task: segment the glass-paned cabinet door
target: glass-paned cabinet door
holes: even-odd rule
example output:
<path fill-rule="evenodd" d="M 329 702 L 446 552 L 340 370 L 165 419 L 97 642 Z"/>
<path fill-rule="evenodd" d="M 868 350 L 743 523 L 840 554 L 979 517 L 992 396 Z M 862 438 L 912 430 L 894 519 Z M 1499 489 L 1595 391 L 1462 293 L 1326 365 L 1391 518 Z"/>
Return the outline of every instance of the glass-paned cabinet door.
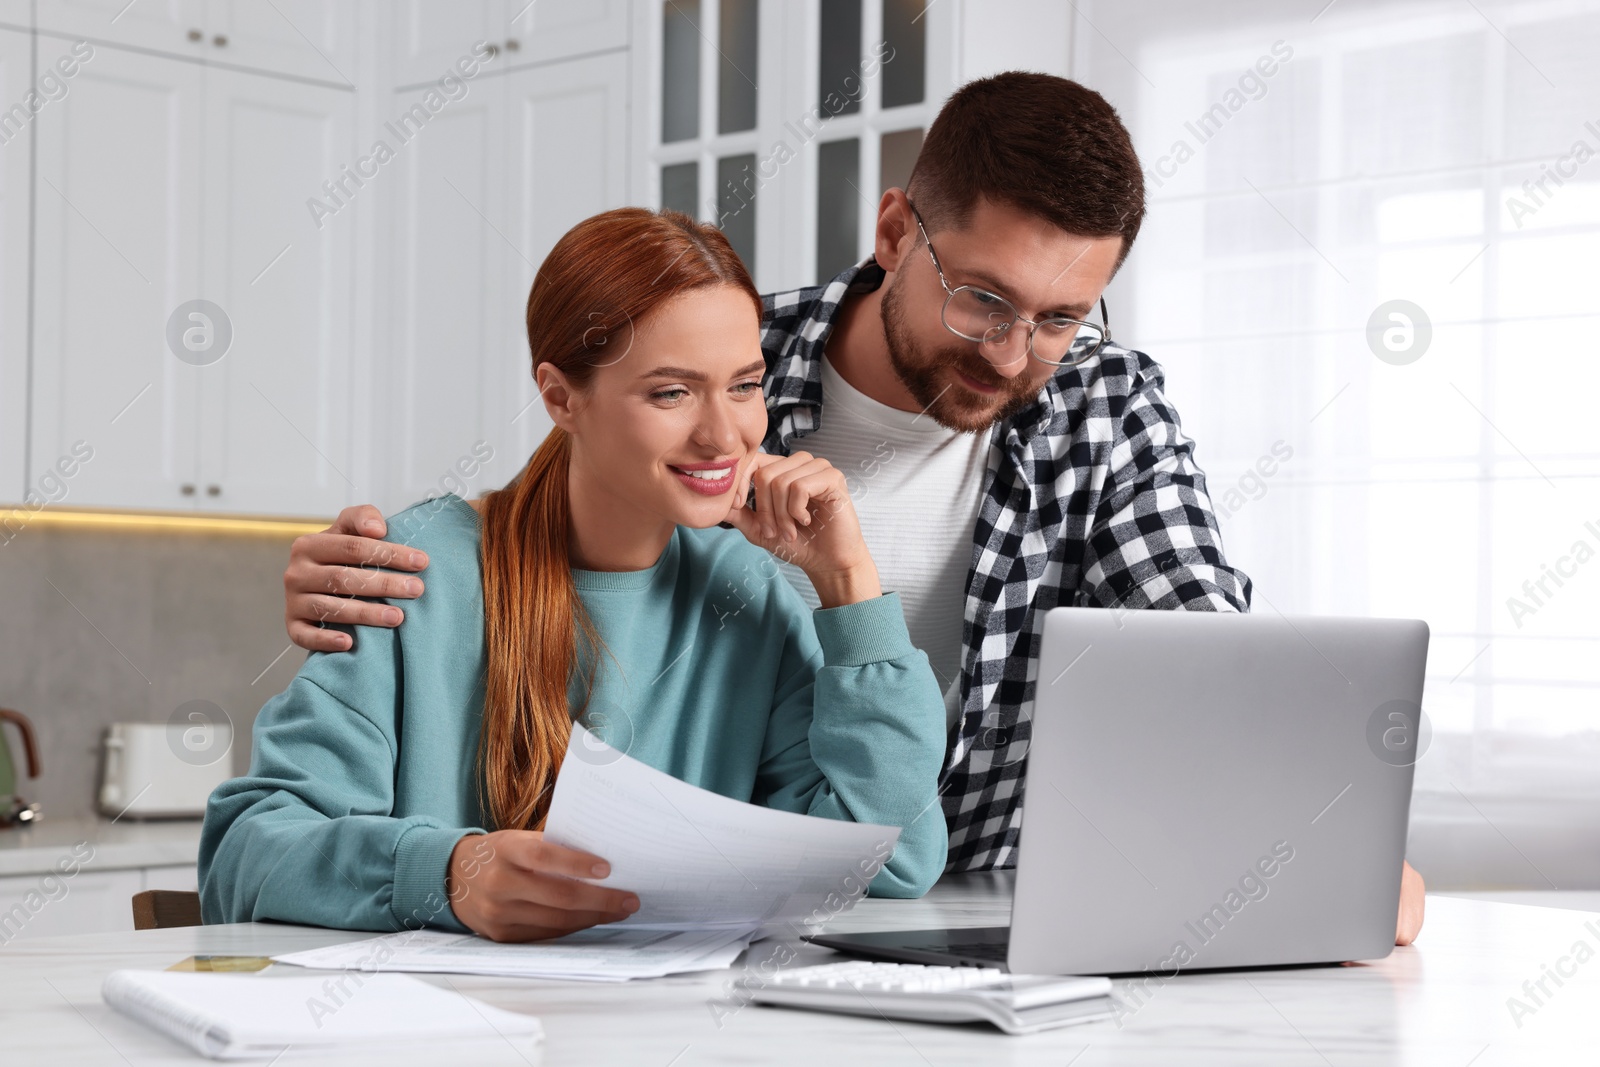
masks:
<path fill-rule="evenodd" d="M 714 219 L 748 268 L 753 269 L 755 261 L 755 222 L 756 158 L 754 154 L 747 153 L 718 158 L 716 171 L 717 203 Z"/>
<path fill-rule="evenodd" d="M 883 133 L 880 140 L 879 194 L 890 188 L 902 188 L 906 187 L 922 143 L 924 130 L 918 127 Z"/>
<path fill-rule="evenodd" d="M 885 109 L 921 104 L 926 100 L 927 38 L 926 12 L 929 6 L 922 0 L 882 0 L 882 25 L 883 39 L 893 57 L 884 67 L 881 105 Z"/>
<path fill-rule="evenodd" d="M 654 66 L 640 72 L 642 83 L 660 91 L 636 97 L 644 111 L 641 174 L 645 196 L 720 226 L 764 290 L 816 283 L 859 261 L 869 252 L 882 191 L 907 183 L 926 127 L 952 83 L 951 7 L 918 0 L 640 0 L 636 61 Z"/>
<path fill-rule="evenodd" d="M 836 115 L 858 113 L 860 109 L 859 67 L 862 55 L 863 0 L 821 0 L 817 49 L 818 105 Z"/>
<path fill-rule="evenodd" d="M 692 161 L 664 166 L 660 168 L 660 207 L 680 211 L 693 216 L 697 215 L 698 179 L 699 163 Z"/>
<path fill-rule="evenodd" d="M 754 129 L 757 124 L 759 61 L 759 6 L 757 0 L 722 0 L 719 4 L 718 37 L 718 134 L 727 134 Z"/>
<path fill-rule="evenodd" d="M 667 0 L 662 6 L 661 81 L 661 143 L 673 143 L 696 139 L 699 135 L 701 42 L 699 34 L 700 0 Z"/>
<path fill-rule="evenodd" d="M 884 190 L 907 184 L 926 123 L 931 116 L 928 64 L 931 6 L 919 0 L 822 0 L 818 70 L 821 105 L 839 116 L 832 123 L 848 136 L 820 144 L 815 185 L 816 274 L 825 280 L 861 260 L 870 251 L 879 201 Z"/>
<path fill-rule="evenodd" d="M 860 141 L 857 137 L 822 143 L 818 154 L 816 256 L 819 280 L 835 275 L 858 259 L 858 233 L 863 199 L 860 195 Z"/>

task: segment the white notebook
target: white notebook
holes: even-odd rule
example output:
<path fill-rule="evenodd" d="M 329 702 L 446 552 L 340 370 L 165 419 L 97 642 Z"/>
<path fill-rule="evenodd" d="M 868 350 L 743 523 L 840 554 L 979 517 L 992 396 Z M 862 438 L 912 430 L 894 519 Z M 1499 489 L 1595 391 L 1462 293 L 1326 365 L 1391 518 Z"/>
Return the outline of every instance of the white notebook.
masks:
<path fill-rule="evenodd" d="M 329 976 L 279 977 L 266 974 L 222 974 L 121 970 L 108 975 L 101 989 L 106 1004 L 216 1060 L 275 1056 L 287 1048 L 325 1051 L 345 1046 L 418 1042 L 422 1040 L 487 1038 L 511 1041 L 516 1048 L 527 1049 L 542 1038 L 542 1027 L 537 1017 L 510 1012 L 405 975 L 347 973 L 330 992 Z"/>

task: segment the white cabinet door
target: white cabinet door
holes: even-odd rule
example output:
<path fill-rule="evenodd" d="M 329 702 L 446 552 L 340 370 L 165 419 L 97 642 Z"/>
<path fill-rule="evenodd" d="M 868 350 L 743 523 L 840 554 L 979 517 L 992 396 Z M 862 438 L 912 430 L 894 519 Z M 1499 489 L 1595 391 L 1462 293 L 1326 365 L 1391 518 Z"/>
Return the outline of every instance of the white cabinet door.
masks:
<path fill-rule="evenodd" d="M 198 891 L 197 867 L 193 865 L 185 866 L 166 866 L 142 869 L 142 890 Z"/>
<path fill-rule="evenodd" d="M 37 4 L 36 28 L 57 40 L 78 38 L 220 64 L 233 65 L 346 85 L 352 83 L 355 49 L 355 5 L 312 0 L 45 0 Z M 0 20 L 10 21 L 25 14 L 27 3 L 7 0 L 0 8 Z"/>
<path fill-rule="evenodd" d="M 508 337 L 504 357 L 497 360 L 493 369 L 500 382 L 499 434 L 491 441 L 506 440 L 512 453 L 503 459 L 505 475 L 514 474 L 551 428 L 532 377 L 524 309 L 537 266 L 566 231 L 584 218 L 627 203 L 628 99 L 628 66 L 626 53 L 611 54 L 547 65 L 510 73 L 508 118 L 509 234 L 514 249 L 507 255 L 509 290 L 504 312 Z"/>
<path fill-rule="evenodd" d="M 14 939 L 133 930 L 131 897 L 143 889 L 143 872 L 136 869 L 104 871 L 81 869 L 71 877 L 55 874 L 0 877 L 0 946 Z"/>
<path fill-rule="evenodd" d="M 197 384 L 204 369 L 178 359 L 168 344 L 168 320 L 182 303 L 197 297 L 200 66 L 102 46 L 72 80 L 70 94 L 45 106 L 34 120 L 36 138 L 35 320 L 32 407 L 32 474 L 87 448 L 93 454 L 70 481 L 60 503 L 174 509 L 194 506 Z"/>
<path fill-rule="evenodd" d="M 492 55 L 491 68 L 508 68 L 622 48 L 628 45 L 631 17 L 629 0 L 399 0 L 392 9 L 394 83 L 402 88 L 436 81 L 462 57 L 471 55 L 475 46 L 482 41 Z"/>
<path fill-rule="evenodd" d="M 475 441 L 488 440 L 498 453 L 489 475 L 509 476 L 498 457 L 504 437 L 497 425 L 500 381 L 487 372 L 517 342 L 506 335 L 507 306 L 521 302 L 522 294 L 506 290 L 504 274 L 509 236 L 504 199 L 506 162 L 505 78 L 483 75 L 472 82 L 467 96 L 447 104 L 404 143 L 386 128 L 384 135 L 396 152 L 382 175 L 392 224 L 387 230 L 389 275 L 382 286 L 388 310 L 378 330 L 379 364 L 390 390 L 384 439 L 389 471 L 379 505 L 389 513 L 443 489 L 460 459 L 471 455 Z M 422 97 L 419 92 L 395 94 L 394 114 L 402 114 Z"/>
<path fill-rule="evenodd" d="M 480 42 L 494 45 L 497 55 L 488 65 L 492 70 L 505 62 L 502 47 L 508 35 L 510 17 L 528 0 L 517 0 L 515 9 L 508 11 L 506 0 L 396 0 L 389 9 L 390 29 L 393 45 L 393 84 L 403 88 L 437 81 L 454 67 L 457 60 L 474 55 L 474 45 Z"/>
<path fill-rule="evenodd" d="M 352 90 L 355 71 L 355 4 L 322 0 L 205 0 L 205 35 L 207 60 L 334 83 Z"/>
<path fill-rule="evenodd" d="M 350 377 L 352 338 L 354 210 L 367 191 L 346 178 L 347 196 L 332 197 L 321 187 L 358 162 L 353 132 L 354 94 L 346 90 L 214 68 L 205 72 L 204 204 L 202 257 L 197 296 L 219 305 L 231 326 L 231 345 L 222 358 L 202 368 L 198 411 L 200 507 L 206 510 L 331 517 L 357 489 L 351 479 Z M 324 203 L 329 212 L 313 212 L 307 201 Z"/>
<path fill-rule="evenodd" d="M 510 40 L 519 43 L 517 50 L 506 55 L 511 63 L 561 59 L 625 47 L 629 44 L 630 11 L 629 0 L 539 0 L 536 4 L 523 0 L 509 0 Z"/>
<path fill-rule="evenodd" d="M 25 437 L 27 394 L 27 302 L 29 287 L 29 262 L 28 251 L 31 202 L 29 187 L 31 140 L 26 123 L 16 123 L 0 115 L 0 503 L 22 502 L 28 477 L 25 471 Z M 21 32 L 0 29 L 0 100 L 23 101 L 31 83 L 30 66 L 31 35 Z M 7 540 L 11 532 L 0 515 L 0 544 Z"/>
<path fill-rule="evenodd" d="M 42 33 L 204 58 L 212 50 L 204 35 L 204 14 L 202 0 L 90 0 L 43 0 L 35 4 L 36 27 Z M 41 55 L 46 49 L 45 42 L 41 41 Z"/>

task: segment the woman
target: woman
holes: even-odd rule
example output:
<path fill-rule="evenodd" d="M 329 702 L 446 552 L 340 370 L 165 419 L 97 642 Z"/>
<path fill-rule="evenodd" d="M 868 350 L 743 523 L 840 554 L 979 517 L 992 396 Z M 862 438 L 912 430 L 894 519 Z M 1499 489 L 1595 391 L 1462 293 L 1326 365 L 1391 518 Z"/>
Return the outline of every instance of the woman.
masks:
<path fill-rule="evenodd" d="M 424 924 L 506 940 L 549 938 L 637 911 L 636 895 L 587 883 L 608 873 L 604 859 L 544 842 L 541 830 L 574 717 L 584 713 L 632 756 L 705 789 L 778 809 L 903 827 L 896 851 L 870 885 L 874 895 L 920 896 L 944 867 L 946 839 L 935 787 L 944 749 L 942 697 L 925 655 L 911 646 L 896 595 L 882 593 L 839 470 L 802 452 L 783 458 L 758 452 L 767 428 L 759 337 L 760 296 L 720 231 L 677 213 L 624 208 L 588 219 L 565 234 L 539 269 L 526 309 L 534 376 L 555 427 L 510 486 L 471 504 L 450 495 L 413 507 L 390 522 L 390 537 L 429 553 L 430 592 L 398 631 L 363 633 L 354 653 L 311 656 L 289 688 L 266 704 L 255 725 L 251 774 L 220 786 L 209 801 L 199 857 L 205 921 L 277 920 L 377 931 Z M 778 573 L 772 551 L 803 568 L 822 600 L 814 615 Z"/>

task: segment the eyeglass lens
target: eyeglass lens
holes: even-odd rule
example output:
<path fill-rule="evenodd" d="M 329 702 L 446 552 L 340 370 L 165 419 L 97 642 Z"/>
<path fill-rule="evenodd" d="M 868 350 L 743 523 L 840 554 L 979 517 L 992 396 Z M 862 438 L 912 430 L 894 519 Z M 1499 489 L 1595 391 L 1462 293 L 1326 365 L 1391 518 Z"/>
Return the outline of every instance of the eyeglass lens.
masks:
<path fill-rule="evenodd" d="M 946 327 L 966 339 L 998 345 L 1008 343 L 1011 329 L 1016 325 L 1016 310 L 1004 299 L 980 289 L 961 287 L 946 302 L 943 314 Z M 1103 331 L 1095 325 L 1067 320 L 1043 320 L 1032 330 L 1033 355 L 1045 362 L 1072 363 L 1086 358 L 1098 349 L 1104 339 Z"/>

